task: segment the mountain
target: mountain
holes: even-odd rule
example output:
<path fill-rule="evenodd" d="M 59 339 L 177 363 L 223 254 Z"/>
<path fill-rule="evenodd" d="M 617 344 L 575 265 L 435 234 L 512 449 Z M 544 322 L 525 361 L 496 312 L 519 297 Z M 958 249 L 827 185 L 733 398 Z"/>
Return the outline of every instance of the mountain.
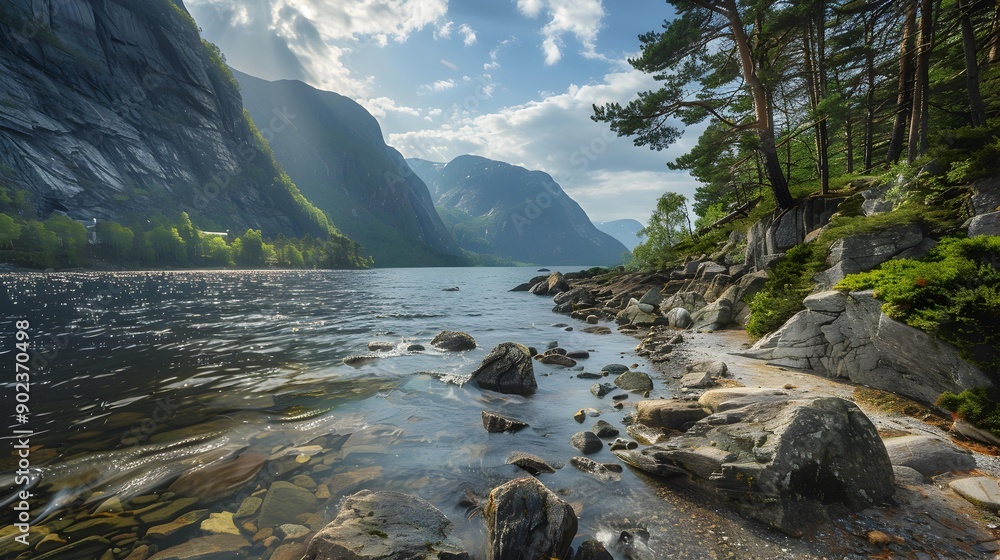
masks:
<path fill-rule="evenodd" d="M 241 232 L 249 228 L 261 229 L 265 237 L 292 236 L 336 237 L 356 251 L 301 194 L 276 165 L 266 143 L 244 111 L 239 89 L 218 50 L 200 38 L 198 28 L 180 0 L 77 0 L 58 2 L 3 0 L 0 11 L 0 186 L 26 199 L 43 218 L 57 209 L 79 220 L 97 219 L 146 224 L 149 219 L 188 212 L 197 227 Z"/>
<path fill-rule="evenodd" d="M 594 225 L 600 230 L 614 237 L 626 246 L 630 251 L 643 241 L 637 234 L 644 227 L 642 223 L 631 219 L 624 219 L 606 222 L 595 222 Z"/>
<path fill-rule="evenodd" d="M 439 212 L 463 249 L 479 253 L 495 255 L 529 263 L 559 265 L 600 265 L 619 264 L 627 250 L 622 243 L 595 228 L 584 211 L 548 174 L 477 156 L 464 155 L 444 164 L 418 160 L 408 160 L 412 169 L 423 179 L 435 197 Z"/>
<path fill-rule="evenodd" d="M 384 142 L 381 129 L 375 118 L 356 102 L 338 94 L 319 90 L 299 81 L 267 81 L 238 72 L 233 72 L 240 84 L 245 105 L 256 122 L 275 123 L 268 139 L 278 161 L 307 198 L 328 214 L 346 234 L 362 243 L 375 260 L 377 266 L 434 266 L 463 264 L 460 248 L 438 215 L 425 183 L 411 171 L 401 154 Z"/>

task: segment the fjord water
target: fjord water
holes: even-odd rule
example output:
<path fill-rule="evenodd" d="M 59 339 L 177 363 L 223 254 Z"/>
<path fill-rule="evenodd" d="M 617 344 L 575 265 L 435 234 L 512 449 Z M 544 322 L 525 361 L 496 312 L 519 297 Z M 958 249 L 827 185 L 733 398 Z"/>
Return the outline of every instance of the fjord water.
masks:
<path fill-rule="evenodd" d="M 37 357 L 31 390 L 32 463 L 36 479 L 33 517 L 39 521 L 82 515 L 115 495 L 122 501 L 164 491 L 172 480 L 192 467 L 227 463 L 237 456 L 258 455 L 295 468 L 264 469 L 244 489 L 203 506 L 213 511 L 233 511 L 257 485 L 306 473 L 330 487 L 333 499 L 317 513 L 332 520 L 338 497 L 363 489 L 390 489 L 421 496 L 443 510 L 472 550 L 481 550 L 484 533 L 482 521 L 464 522 L 470 511 L 466 496 L 484 497 L 492 487 L 524 473 L 504 462 L 512 451 L 528 451 L 565 467 L 541 480 L 580 511 L 580 538 L 596 533 L 654 494 L 647 484 L 626 470 L 620 483 L 603 483 L 566 464 L 577 453 L 568 442 L 573 433 L 591 427 L 596 417 L 578 425 L 571 417 L 580 408 L 593 407 L 625 433 L 611 398 L 598 399 L 588 392 L 593 381 L 575 378 L 577 371 L 534 363 L 540 390 L 532 397 L 507 396 L 461 384 L 495 345 L 508 340 L 542 348 L 552 340 L 570 350 L 591 350 L 591 359 L 579 362 L 594 373 L 607 363 L 646 364 L 627 353 L 636 341 L 621 334 L 597 335 L 581 332 L 585 324 L 551 313 L 551 300 L 507 290 L 537 274 L 530 268 L 476 269 L 391 269 L 360 271 L 77 273 L 0 275 L 3 343 L 0 361 L 12 367 L 14 321 L 29 319 Z M 441 330 L 461 330 L 475 336 L 480 348 L 461 354 L 432 349 L 430 339 Z M 527 421 L 531 427 L 517 434 L 487 434 L 480 421 L 484 409 Z M 343 364 L 345 356 L 367 353 L 368 341 L 394 341 L 398 349 L 358 368 Z M 13 375 L 3 377 L 4 411 L 13 409 Z M 4 458 L 2 487 L 12 488 L 10 458 Z M 607 446 L 592 458 L 607 462 L 616 461 Z M 552 324 L 564 321 L 575 327 L 570 333 Z M 426 345 L 426 351 L 406 352 L 407 345 Z"/>

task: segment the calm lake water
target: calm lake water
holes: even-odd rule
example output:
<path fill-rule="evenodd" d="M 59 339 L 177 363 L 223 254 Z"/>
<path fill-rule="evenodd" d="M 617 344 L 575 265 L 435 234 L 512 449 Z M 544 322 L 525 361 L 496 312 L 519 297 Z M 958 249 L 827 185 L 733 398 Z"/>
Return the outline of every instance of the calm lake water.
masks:
<path fill-rule="evenodd" d="M 423 497 L 444 511 L 473 552 L 481 553 L 486 531 L 480 517 L 468 522 L 467 494 L 483 498 L 493 486 L 524 474 L 504 461 L 512 451 L 531 452 L 564 467 L 540 479 L 580 511 L 580 540 L 611 529 L 640 503 L 656 498 L 648 482 L 625 470 L 622 482 L 601 482 L 567 464 L 577 452 L 568 444 L 572 433 L 591 427 L 596 417 L 578 425 L 571 417 L 579 408 L 592 407 L 625 432 L 611 398 L 597 399 L 588 391 L 593 381 L 575 378 L 577 371 L 535 363 L 539 392 L 530 398 L 503 395 L 461 385 L 488 352 L 500 342 L 513 341 L 542 348 L 552 340 L 570 350 L 591 350 L 591 359 L 579 362 L 593 373 L 608 363 L 639 364 L 638 370 L 650 371 L 647 364 L 630 354 L 637 341 L 617 333 L 602 336 L 580 332 L 587 325 L 552 313 L 550 299 L 507 290 L 537 274 L 533 268 L 421 269 L 314 272 L 203 272 L 0 274 L 0 364 L 13 365 L 15 320 L 29 319 L 36 355 L 31 394 L 32 464 L 36 476 L 33 518 L 37 526 L 77 519 L 116 496 L 126 511 L 161 493 L 179 475 L 197 465 L 230 463 L 236 457 L 255 454 L 283 467 L 264 468 L 235 494 L 201 505 L 212 511 L 232 511 L 259 485 L 306 474 L 332 491 L 316 513 L 332 520 L 339 498 L 362 489 L 394 489 Z M 475 336 L 480 348 L 464 353 L 439 352 L 429 342 L 440 330 L 462 330 Z M 480 421 L 483 409 L 526 420 L 532 427 L 517 434 L 487 434 Z M 398 349 L 360 368 L 343 365 L 345 356 L 366 353 L 368 341 L 394 341 Z M 12 488 L 13 460 L 4 453 L 0 488 Z M 12 375 L 3 377 L 3 410 L 13 409 Z M 607 446 L 592 458 L 617 463 Z M 414 342 L 427 346 L 426 352 L 405 352 Z M 571 333 L 552 324 L 572 324 Z M 653 375 L 659 395 L 663 386 Z"/>

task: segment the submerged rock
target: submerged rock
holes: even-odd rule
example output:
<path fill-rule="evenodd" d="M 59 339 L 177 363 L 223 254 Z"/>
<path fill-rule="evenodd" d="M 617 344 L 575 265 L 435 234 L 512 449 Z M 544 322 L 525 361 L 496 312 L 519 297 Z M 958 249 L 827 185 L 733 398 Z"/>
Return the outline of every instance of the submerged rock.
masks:
<path fill-rule="evenodd" d="M 537 388 L 530 351 L 520 344 L 508 342 L 498 345 L 482 362 L 479 367 L 471 376 L 471 381 L 481 388 L 509 394 L 528 395 L 534 393 Z"/>
<path fill-rule="evenodd" d="M 430 342 L 433 346 L 442 350 L 451 351 L 465 351 L 475 349 L 477 346 L 475 339 L 470 335 L 466 333 L 458 331 L 442 331 Z"/>
<path fill-rule="evenodd" d="M 870 420 L 851 402 L 839 398 L 823 397 L 774 403 L 751 404 L 738 410 L 715 414 L 696 423 L 686 433 L 641 451 L 614 451 L 618 457 L 637 468 L 659 475 L 687 475 L 697 488 L 728 502 L 745 514 L 786 532 L 796 534 L 808 520 L 824 513 L 823 504 L 839 503 L 857 511 L 889 498 L 894 492 L 893 473 L 887 452 Z"/>
<path fill-rule="evenodd" d="M 367 348 L 371 351 L 390 351 L 396 349 L 396 343 L 392 342 L 382 341 L 373 341 L 368 343 Z"/>
<path fill-rule="evenodd" d="M 482 420 L 484 428 L 491 433 L 516 432 L 527 427 L 527 423 L 505 417 L 498 414 L 482 411 Z"/>
<path fill-rule="evenodd" d="M 336 518 L 310 540 L 304 560 L 404 560 L 418 558 L 449 560 L 469 560 L 469 556 L 460 543 L 450 537 L 452 525 L 442 512 L 421 498 L 394 492 L 374 492 L 364 490 L 346 498 Z"/>
<path fill-rule="evenodd" d="M 593 476 L 598 479 L 606 482 L 613 481 L 620 481 L 621 477 L 617 473 L 610 470 L 607 466 L 585 457 L 572 457 L 570 462 L 575 468 Z"/>
<path fill-rule="evenodd" d="M 533 475 L 537 475 L 543 473 L 553 474 L 556 469 L 549 464 L 543 459 L 535 455 L 518 451 L 510 454 L 507 458 L 506 463 L 514 465 L 519 467 Z"/>
<path fill-rule="evenodd" d="M 562 500 L 534 478 L 521 478 L 499 486 L 491 492 L 484 511 L 488 534 L 487 560 L 562 559 L 567 557 L 578 526 L 577 518 L 571 506 Z"/>
<path fill-rule="evenodd" d="M 575 360 L 563 354 L 555 353 L 546 353 L 539 358 L 539 361 L 544 364 L 551 365 L 558 365 L 564 367 L 574 367 L 578 364 Z"/>
<path fill-rule="evenodd" d="M 250 549 L 250 544 L 243 536 L 226 534 L 219 534 L 210 536 L 194 538 L 182 544 L 163 550 L 152 556 L 147 560 L 200 560 L 216 558 L 241 558 L 246 556 Z"/>
<path fill-rule="evenodd" d="M 288 482 L 282 481 L 272 483 L 264 497 L 257 523 L 259 529 L 267 527 L 273 528 L 287 523 L 296 523 L 299 515 L 306 513 L 313 513 L 319 504 L 312 492 Z"/>

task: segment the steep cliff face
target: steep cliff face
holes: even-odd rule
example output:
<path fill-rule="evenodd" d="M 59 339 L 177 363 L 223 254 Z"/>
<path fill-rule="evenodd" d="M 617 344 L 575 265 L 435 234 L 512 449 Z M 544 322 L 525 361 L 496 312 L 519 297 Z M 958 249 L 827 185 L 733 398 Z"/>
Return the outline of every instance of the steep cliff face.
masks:
<path fill-rule="evenodd" d="M 412 167 L 424 180 L 437 197 L 437 205 L 459 244 L 467 250 L 510 258 L 523 262 L 558 265 L 598 265 L 619 264 L 627 250 L 619 241 L 597 229 L 580 206 L 547 174 L 476 156 L 459 156 L 446 165 L 411 159 Z"/>
<path fill-rule="evenodd" d="M 261 124 L 275 122 L 274 132 L 269 139 L 276 158 L 309 200 L 328 213 L 344 232 L 364 245 L 379 266 L 419 266 L 459 264 L 461 250 L 439 217 L 425 183 L 412 172 L 400 153 L 385 143 L 379 124 L 371 114 L 353 100 L 335 93 L 318 90 L 299 81 L 269 81 L 234 72 L 240 83 L 245 104 L 255 121 Z"/>
<path fill-rule="evenodd" d="M 26 190 L 41 215 L 59 209 L 78 219 L 99 218 L 133 223 L 155 215 L 188 211 L 199 226 L 241 231 L 251 227 L 263 230 L 265 235 L 328 235 L 329 224 L 280 173 L 266 147 L 244 115 L 240 94 L 220 55 L 202 43 L 197 27 L 179 0 L 4 0 L 0 5 L 0 181 L 6 188 Z"/>

